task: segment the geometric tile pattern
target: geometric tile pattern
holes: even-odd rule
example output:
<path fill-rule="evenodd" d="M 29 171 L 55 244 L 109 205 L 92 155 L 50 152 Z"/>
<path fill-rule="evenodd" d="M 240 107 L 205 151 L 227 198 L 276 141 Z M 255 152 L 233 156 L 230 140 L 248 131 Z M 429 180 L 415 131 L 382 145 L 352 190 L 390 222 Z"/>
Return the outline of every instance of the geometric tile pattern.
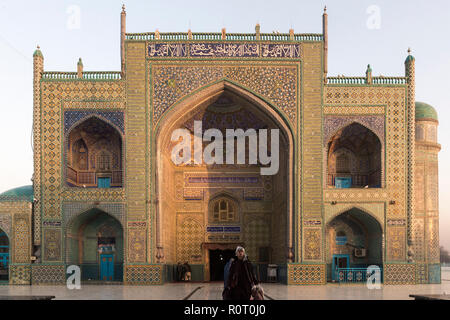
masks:
<path fill-rule="evenodd" d="M 288 264 L 288 284 L 299 285 L 324 284 L 326 283 L 325 270 L 325 265 L 321 264 L 321 265 L 292 264 Z"/>
<path fill-rule="evenodd" d="M 100 119 L 104 119 L 113 124 L 124 134 L 124 116 L 123 112 L 119 111 L 92 111 L 82 110 L 84 111 L 76 110 L 64 111 L 64 129 L 65 135 L 75 123 L 80 123 L 81 120 L 92 116 L 96 116 L 100 118 Z"/>
<path fill-rule="evenodd" d="M 227 64 L 219 65 L 214 65 L 210 64 L 185 66 L 181 65 L 171 65 L 165 66 L 155 64 L 151 68 L 153 110 L 153 123 L 156 124 L 166 110 L 175 103 L 178 99 L 191 93 L 209 84 L 222 79 L 227 79 L 264 97 L 284 112 L 294 128 L 296 127 L 298 70 L 297 66 L 279 66 L 268 63 L 247 63 L 250 65 L 236 66 Z"/>
<path fill-rule="evenodd" d="M 38 264 L 40 265 L 31 265 L 31 280 L 32 285 L 47 285 L 66 284 L 66 278 L 65 265 L 44 265 Z"/>
<path fill-rule="evenodd" d="M 304 253 L 303 260 L 314 261 L 321 260 L 322 256 L 321 257 L 322 239 L 322 229 L 316 228 L 303 228 L 304 238 L 303 236 L 304 244 Z"/>
<path fill-rule="evenodd" d="M 14 250 L 13 259 L 12 257 L 14 263 L 30 263 L 31 247 L 31 228 L 28 214 L 15 214 L 13 222 L 14 230 L 14 244 L 13 248 Z"/>
<path fill-rule="evenodd" d="M 202 254 L 202 250 L 201 245 L 204 240 L 204 234 L 202 225 L 196 219 L 189 217 L 183 219 L 177 229 L 177 256 L 176 260 L 182 263 L 186 262 L 190 262 L 189 263 L 201 261 Z M 179 217 L 182 215 L 178 215 Z"/>
<path fill-rule="evenodd" d="M 63 129 L 61 105 L 63 101 L 78 101 L 82 100 L 111 101 L 116 101 L 123 96 L 124 83 L 121 81 L 77 81 L 59 82 L 51 80 L 46 80 L 41 82 L 41 101 L 40 103 L 42 119 L 41 124 L 41 132 L 44 134 L 40 137 L 41 151 L 41 162 L 43 166 L 40 179 L 45 192 L 42 193 L 41 208 L 44 219 L 61 219 L 60 197 L 61 173 L 61 163 L 62 153 L 60 152 L 63 141 Z"/>
<path fill-rule="evenodd" d="M 416 263 L 416 283 L 419 284 L 424 284 L 428 283 L 428 275 L 427 264 L 421 263 Z"/>
<path fill-rule="evenodd" d="M 30 284 L 31 276 L 31 266 L 29 265 L 14 265 L 10 264 L 9 267 L 9 284 L 14 285 L 28 285 Z"/>
<path fill-rule="evenodd" d="M 384 264 L 384 279 L 383 283 L 388 285 L 393 284 L 393 285 L 400 284 L 416 284 L 415 278 L 416 272 L 415 264 Z"/>
<path fill-rule="evenodd" d="M 43 228 L 43 234 L 44 246 L 45 250 L 44 252 L 43 261 L 62 261 L 62 240 L 61 229 L 51 228 Z"/>
<path fill-rule="evenodd" d="M 162 284 L 162 265 L 125 265 L 125 285 L 155 285 Z"/>
<path fill-rule="evenodd" d="M 269 225 L 266 223 L 266 219 L 255 219 L 248 223 L 247 223 L 244 229 L 244 240 L 246 252 L 250 260 L 255 261 L 259 261 L 258 248 L 261 247 L 270 247 L 270 242 L 271 234 Z"/>

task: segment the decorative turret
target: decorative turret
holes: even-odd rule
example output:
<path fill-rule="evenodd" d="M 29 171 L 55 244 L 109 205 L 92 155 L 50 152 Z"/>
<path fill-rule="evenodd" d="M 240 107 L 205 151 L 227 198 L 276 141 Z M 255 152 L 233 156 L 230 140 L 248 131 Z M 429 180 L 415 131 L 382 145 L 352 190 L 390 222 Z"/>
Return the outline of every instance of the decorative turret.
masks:
<path fill-rule="evenodd" d="M 324 80 L 325 84 L 327 82 L 328 64 L 328 16 L 326 12 L 326 6 L 324 7 L 323 20 L 323 64 Z"/>
<path fill-rule="evenodd" d="M 41 194 L 40 190 L 41 160 L 40 156 L 41 138 L 41 103 L 40 99 L 41 95 L 41 89 L 40 85 L 44 70 L 44 57 L 38 45 L 33 54 L 33 158 L 34 166 L 33 183 L 34 195 L 39 199 Z M 36 227 L 36 232 L 34 232 L 34 243 L 36 246 L 40 245 L 41 239 L 38 227 Z M 34 208 L 35 212 L 40 212 L 41 206 L 40 202 L 36 203 Z M 37 214 L 34 217 L 36 225 L 40 224 L 40 218 Z"/>
<path fill-rule="evenodd" d="M 121 19 L 121 68 L 122 78 L 124 78 L 125 72 L 125 48 L 126 28 L 126 16 L 125 5 L 122 6 Z"/>
<path fill-rule="evenodd" d="M 222 40 L 226 40 L 226 28 L 222 28 L 221 33 L 222 34 L 221 37 Z"/>
<path fill-rule="evenodd" d="M 415 171 L 415 152 L 416 148 L 415 143 L 415 60 L 411 53 L 410 47 L 408 50 L 408 56 L 405 61 L 405 75 L 407 79 L 407 120 L 408 118 L 407 129 L 408 142 L 407 153 L 407 172 L 408 176 L 407 193 L 407 207 L 408 227 L 407 231 L 408 253 L 408 262 L 414 262 L 415 259 L 413 235 L 412 228 L 412 220 L 414 219 L 415 205 L 415 181 L 414 177 Z"/>
<path fill-rule="evenodd" d="M 79 60 L 77 64 L 77 77 L 81 79 L 83 76 L 83 65 L 82 60 L 80 57 Z"/>
<path fill-rule="evenodd" d="M 368 64 L 366 72 L 366 83 L 368 84 L 372 84 L 372 70 L 370 64 Z"/>
<path fill-rule="evenodd" d="M 261 39 L 260 36 L 260 25 L 258 22 L 255 27 L 255 36 L 256 40 L 260 40 Z"/>

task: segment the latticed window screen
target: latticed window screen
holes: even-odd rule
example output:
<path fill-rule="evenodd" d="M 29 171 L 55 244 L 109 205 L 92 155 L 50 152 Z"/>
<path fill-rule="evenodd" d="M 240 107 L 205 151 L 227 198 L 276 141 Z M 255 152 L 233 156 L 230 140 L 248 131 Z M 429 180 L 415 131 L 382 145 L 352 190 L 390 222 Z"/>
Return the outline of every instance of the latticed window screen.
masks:
<path fill-rule="evenodd" d="M 336 172 L 341 173 L 346 173 L 350 172 L 350 160 L 347 154 L 341 154 L 337 156 L 336 161 Z"/>
<path fill-rule="evenodd" d="M 109 154 L 105 152 L 101 152 L 97 158 L 97 168 L 100 170 L 110 170 L 111 166 L 111 158 Z"/>
<path fill-rule="evenodd" d="M 236 220 L 236 210 L 234 206 L 231 202 L 231 201 L 224 199 L 219 199 L 221 200 L 216 201 L 213 208 L 213 221 L 216 222 L 232 222 Z"/>

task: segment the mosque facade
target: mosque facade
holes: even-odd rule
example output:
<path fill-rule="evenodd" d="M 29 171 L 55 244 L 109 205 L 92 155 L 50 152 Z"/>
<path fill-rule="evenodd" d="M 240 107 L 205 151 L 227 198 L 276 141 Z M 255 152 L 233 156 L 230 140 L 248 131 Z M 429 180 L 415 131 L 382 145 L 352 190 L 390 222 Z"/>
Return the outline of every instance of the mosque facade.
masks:
<path fill-rule="evenodd" d="M 405 74 L 401 76 L 373 76 L 370 65 L 362 77 L 328 76 L 328 49 L 327 12 L 323 13 L 323 32 L 319 34 L 261 33 L 258 24 L 252 34 L 214 33 L 127 33 L 125 9 L 121 14 L 121 72 L 85 71 L 80 58 L 76 72 L 53 72 L 44 70 L 44 57 L 39 48 L 34 52 L 33 112 L 34 172 L 32 185 L 11 190 L 0 195 L 0 280 L 12 284 L 65 284 L 69 265 L 80 266 L 82 282 L 90 283 L 114 282 L 139 285 L 160 284 L 175 281 L 177 264 L 189 262 L 193 281 L 215 281 L 223 278 L 223 265 L 238 245 L 243 245 L 263 282 L 271 276 L 279 282 L 291 285 L 365 281 L 368 267 L 377 266 L 384 284 L 440 283 L 438 173 L 437 113 L 430 105 L 415 101 L 415 59 L 410 53 L 405 60 Z M 278 168 L 275 174 L 262 175 L 267 162 L 250 160 L 250 140 L 244 140 L 244 161 L 173 163 L 173 152 L 178 140 L 172 138 L 176 129 L 183 129 L 202 152 L 212 151 L 205 138 L 207 131 L 223 134 L 237 128 L 259 132 L 279 131 Z M 194 131 L 200 127 L 204 136 L 199 142 Z M 277 153 L 272 140 L 267 155 Z M 211 154 L 218 158 L 223 151 L 217 147 Z"/>

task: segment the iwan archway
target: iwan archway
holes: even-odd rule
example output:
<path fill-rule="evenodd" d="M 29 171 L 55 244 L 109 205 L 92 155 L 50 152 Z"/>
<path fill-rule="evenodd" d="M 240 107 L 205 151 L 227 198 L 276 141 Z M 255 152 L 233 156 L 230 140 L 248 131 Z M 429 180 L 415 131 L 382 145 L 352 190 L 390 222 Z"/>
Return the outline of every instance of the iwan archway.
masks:
<path fill-rule="evenodd" d="M 382 276 L 383 257 L 383 243 L 384 239 L 382 226 L 378 220 L 370 214 L 356 207 L 352 207 L 335 216 L 326 224 L 326 248 L 327 280 L 331 282 L 362 282 L 366 280 L 367 274 L 367 268 L 370 266 L 376 266 L 380 268 L 380 276 Z"/>
<path fill-rule="evenodd" d="M 123 260 L 124 244 L 123 229 L 121 223 L 114 217 L 99 209 L 93 208 L 73 218 L 68 224 L 66 228 L 66 263 L 69 265 L 78 265 L 81 269 L 81 281 L 102 281 L 106 282 L 119 281 L 123 281 Z"/>
<path fill-rule="evenodd" d="M 209 281 L 211 277 L 210 266 L 218 263 L 211 260 L 224 255 L 212 251 L 233 249 L 239 244 L 244 245 L 251 261 L 258 266 L 260 277 L 265 278 L 268 264 L 275 264 L 284 269 L 287 262 L 292 262 L 294 249 L 293 238 L 293 171 L 294 146 L 291 130 L 277 109 L 240 86 L 223 80 L 206 87 L 183 100 L 167 112 L 156 128 L 155 148 L 157 152 L 154 176 L 156 183 L 157 204 L 156 213 L 157 220 L 156 237 L 157 261 L 171 266 L 187 262 L 192 266 L 192 280 Z M 172 152 L 185 138 L 179 137 L 175 139 L 173 135 L 176 129 L 183 129 L 189 136 L 191 151 L 189 162 L 175 163 Z M 267 132 L 267 155 L 273 162 L 264 162 L 261 153 L 262 132 Z M 278 161 L 276 173 L 272 174 L 262 174 L 264 168 L 273 168 L 274 161 Z M 242 129 L 241 135 L 231 136 L 226 129 Z M 222 149 L 213 146 L 220 135 L 223 139 Z M 271 134 L 278 129 L 278 148 Z M 199 149 L 202 156 L 202 162 L 195 161 Z M 201 129 L 201 140 L 197 140 L 199 125 Z M 177 152 L 180 158 L 187 149 Z M 207 155 L 216 160 L 208 163 Z M 233 155 L 229 157 L 229 146 L 233 151 Z M 214 137 L 205 138 L 214 131 Z"/>

